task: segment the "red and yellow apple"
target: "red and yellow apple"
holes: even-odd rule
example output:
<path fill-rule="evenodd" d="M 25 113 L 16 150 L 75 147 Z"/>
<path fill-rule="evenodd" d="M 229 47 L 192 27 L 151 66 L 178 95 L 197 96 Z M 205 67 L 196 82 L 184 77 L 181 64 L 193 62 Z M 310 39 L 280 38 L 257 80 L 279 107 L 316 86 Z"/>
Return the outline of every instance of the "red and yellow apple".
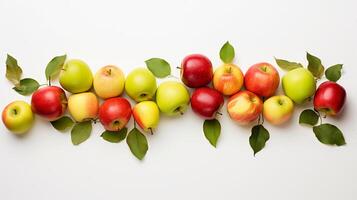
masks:
<path fill-rule="evenodd" d="M 264 102 L 263 109 L 263 114 L 264 118 L 272 124 L 277 125 L 281 124 L 287 121 L 291 118 L 294 108 L 294 104 L 292 100 L 288 97 L 284 95 L 279 95 L 277 96 L 273 96 L 268 99 Z"/>
<path fill-rule="evenodd" d="M 101 98 L 105 99 L 113 97 L 116 97 L 122 94 L 124 87 L 125 79 L 124 74 L 121 69 L 113 65 L 107 65 L 98 70 L 95 75 L 93 81 L 93 86 L 96 94 Z"/>
<path fill-rule="evenodd" d="M 13 133 L 19 135 L 21 135 L 25 133 L 30 130 L 33 124 L 34 120 L 34 115 L 29 104 L 23 101 L 14 101 L 6 106 L 3 111 L 2 114 L 2 120 L 7 129 Z"/>
<path fill-rule="evenodd" d="M 238 92 L 241 88 L 243 84 L 244 78 L 243 74 L 239 67 L 233 64 L 223 64 L 215 70 L 213 78 L 213 85 L 216 90 L 220 92 L 224 95 L 232 95 Z"/>
<path fill-rule="evenodd" d="M 125 127 L 129 120 L 130 120 L 132 111 L 131 110 L 131 106 L 128 100 L 124 98 L 118 97 L 113 97 L 115 98 L 110 98 L 104 101 L 104 103 L 100 106 L 98 115 L 101 123 L 106 130 L 111 131 L 118 131 Z"/>
<path fill-rule="evenodd" d="M 86 92 L 84 93 L 80 93 L 71 95 L 68 99 L 68 108 L 71 115 L 75 121 L 79 122 L 91 120 L 95 119 L 97 116 L 99 105 L 98 99 L 97 98 L 95 94 L 91 92 Z"/>
<path fill-rule="evenodd" d="M 158 107 L 156 103 L 152 101 L 143 101 L 141 102 L 136 104 L 133 108 L 133 116 L 136 122 L 144 131 L 148 131 L 153 134 L 153 128 L 154 130 L 157 126 L 159 121 L 160 116 L 160 112 Z"/>

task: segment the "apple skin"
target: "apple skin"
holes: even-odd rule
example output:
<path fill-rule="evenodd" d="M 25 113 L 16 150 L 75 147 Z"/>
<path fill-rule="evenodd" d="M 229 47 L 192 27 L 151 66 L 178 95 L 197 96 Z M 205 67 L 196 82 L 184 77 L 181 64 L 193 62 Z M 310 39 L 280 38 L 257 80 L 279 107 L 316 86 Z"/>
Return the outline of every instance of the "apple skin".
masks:
<path fill-rule="evenodd" d="M 223 95 L 214 89 L 206 87 L 202 87 L 195 90 L 192 95 L 191 100 L 191 106 L 194 112 L 200 116 L 205 119 L 214 119 L 216 116 L 217 112 L 224 103 L 224 100 Z"/>
<path fill-rule="evenodd" d="M 96 118 L 98 113 L 99 105 L 98 100 L 95 94 L 90 92 L 84 92 L 86 93 L 72 94 L 68 99 L 68 109 L 71 115 L 76 122 L 80 122 L 92 120 Z"/>
<path fill-rule="evenodd" d="M 292 115 L 294 108 L 294 104 L 292 100 L 288 97 L 284 95 L 280 95 L 276 96 L 273 96 L 269 98 L 264 102 L 263 107 L 263 113 L 264 119 L 265 119 L 274 125 L 278 125 L 282 124 L 290 119 Z"/>
<path fill-rule="evenodd" d="M 156 103 L 152 101 L 144 101 L 137 103 L 133 108 L 133 116 L 136 122 L 144 131 L 148 131 L 152 133 L 153 129 L 157 127 L 160 117 L 160 112 L 158 107 Z"/>
<path fill-rule="evenodd" d="M 64 65 L 62 70 L 60 74 L 59 81 L 62 87 L 67 91 L 73 93 L 79 93 L 87 91 L 92 87 L 93 77 L 92 73 L 89 67 L 84 61 L 76 59 L 71 59 L 73 60 L 68 60 Z"/>
<path fill-rule="evenodd" d="M 115 98 L 110 98 L 104 101 L 104 103 L 100 106 L 98 115 L 101 123 L 106 130 L 111 131 L 118 131 L 125 127 L 129 120 L 130 120 L 132 112 L 131 110 L 131 106 L 128 100 L 124 98 L 120 97 L 113 97 Z"/>
<path fill-rule="evenodd" d="M 31 105 L 33 112 L 50 121 L 56 120 L 57 119 L 61 117 L 65 112 L 67 108 L 67 98 L 65 93 L 63 89 L 59 87 L 55 86 L 47 86 L 39 89 L 35 92 L 33 93 L 31 101 Z"/>
<path fill-rule="evenodd" d="M 210 83 L 213 77 L 213 70 L 211 61 L 205 56 L 200 54 L 193 54 L 186 56 L 183 60 L 181 64 L 181 72 L 180 70 L 181 78 L 182 80 L 185 85 L 191 88 L 197 88 L 205 86 Z"/>
<path fill-rule="evenodd" d="M 216 90 L 220 92 L 224 95 L 232 95 L 238 92 L 241 88 L 243 84 L 244 78 L 243 74 L 239 67 L 233 64 L 223 64 L 215 70 L 213 78 L 213 85 Z"/>
<path fill-rule="evenodd" d="M 279 85 L 280 79 L 279 74 L 275 67 L 268 63 L 264 62 L 260 63 L 255 64 L 249 68 L 244 77 L 244 82 L 246 90 L 250 91 L 262 97 L 269 97 L 273 95 L 277 89 Z"/>
<path fill-rule="evenodd" d="M 135 69 L 129 73 L 125 81 L 125 90 L 129 97 L 130 97 L 137 102 L 145 101 L 148 100 L 152 100 L 155 94 L 157 87 L 156 79 L 154 76 L 148 69 L 144 68 L 137 68 Z"/>
<path fill-rule="evenodd" d="M 107 65 L 98 70 L 95 75 L 93 81 L 93 86 L 96 94 L 101 98 L 106 99 L 119 96 L 123 93 L 124 88 L 125 78 L 124 74 L 121 69 L 113 65 Z"/>
<path fill-rule="evenodd" d="M 327 115 L 334 116 L 340 114 L 343 109 L 346 99 L 346 92 L 344 88 L 340 85 L 334 82 L 330 81 L 326 81 L 319 85 L 314 97 L 314 107 L 316 110 L 324 112 Z"/>
<path fill-rule="evenodd" d="M 29 104 L 23 101 L 14 101 L 6 106 L 3 111 L 2 114 L 2 120 L 7 129 L 13 133 L 17 135 L 22 135 L 30 130 L 33 124 L 34 120 L 34 115 Z"/>
<path fill-rule="evenodd" d="M 174 81 L 168 81 L 161 83 L 158 88 L 156 94 L 156 101 L 159 108 L 161 112 L 165 114 L 170 116 L 174 116 L 182 114 L 186 111 L 190 101 L 190 96 L 188 91 L 185 86 L 181 83 Z"/>
<path fill-rule="evenodd" d="M 301 104 L 305 102 L 313 96 L 315 92 L 316 88 L 316 82 L 314 78 L 314 77 L 310 71 L 304 68 L 297 68 L 288 72 L 284 75 L 282 79 L 282 83 L 283 89 L 286 95 L 297 104 Z"/>
<path fill-rule="evenodd" d="M 259 116 L 263 109 L 263 103 L 259 96 L 249 91 L 245 90 L 246 91 L 241 91 L 234 95 L 229 98 L 227 105 L 227 110 L 231 118 L 237 122 L 243 125 L 249 124 L 250 123 L 256 120 Z"/>

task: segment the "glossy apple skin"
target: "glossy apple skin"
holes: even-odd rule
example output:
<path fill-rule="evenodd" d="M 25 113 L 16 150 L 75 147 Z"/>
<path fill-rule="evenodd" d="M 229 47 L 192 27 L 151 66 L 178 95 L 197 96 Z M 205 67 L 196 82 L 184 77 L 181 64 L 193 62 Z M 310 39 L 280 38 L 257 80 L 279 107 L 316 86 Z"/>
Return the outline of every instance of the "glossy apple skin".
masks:
<path fill-rule="evenodd" d="M 136 68 L 130 72 L 126 78 L 125 83 L 125 91 L 127 95 L 137 102 L 152 100 L 155 94 L 157 88 L 157 84 L 155 76 L 147 69 L 145 68 Z"/>
<path fill-rule="evenodd" d="M 131 106 L 128 100 L 124 98 L 120 97 L 113 97 L 115 98 L 110 98 L 104 101 L 104 103 L 100 106 L 98 115 L 101 123 L 106 130 L 111 131 L 118 131 L 125 127 L 129 120 L 130 120 L 132 112 L 131 110 Z"/>
<path fill-rule="evenodd" d="M 315 94 L 314 99 L 314 108 L 319 111 L 325 112 L 328 115 L 334 116 L 339 114 L 342 110 L 344 106 L 346 99 L 346 92 L 344 88 L 340 85 L 334 82 L 330 81 L 326 81 L 319 86 Z"/>
<path fill-rule="evenodd" d="M 34 115 L 29 104 L 23 101 L 14 101 L 6 106 L 3 111 L 2 114 L 2 120 L 7 129 L 13 133 L 17 135 L 21 135 L 29 131 L 33 125 L 34 119 Z"/>
<path fill-rule="evenodd" d="M 239 67 L 233 64 L 223 64 L 215 70 L 213 78 L 213 85 L 216 90 L 220 92 L 224 95 L 232 95 L 238 92 L 241 88 L 243 86 L 244 76 L 242 72 Z"/>
<path fill-rule="evenodd" d="M 290 119 L 292 115 L 294 108 L 294 104 L 292 100 L 288 97 L 284 95 L 280 95 L 276 96 L 273 96 L 264 101 L 263 108 L 263 113 L 264 119 L 265 119 L 269 122 L 274 125 L 279 125 L 284 123 Z"/>
<path fill-rule="evenodd" d="M 98 112 L 99 108 L 99 104 L 98 99 L 94 93 L 90 92 L 83 92 L 85 93 L 72 94 L 68 99 L 68 108 L 69 112 L 73 118 L 76 122 L 81 122 L 96 119 Z"/>
<path fill-rule="evenodd" d="M 192 95 L 191 100 L 191 106 L 194 112 L 201 116 L 202 118 L 207 119 L 213 119 L 216 117 L 216 113 L 220 108 L 223 105 L 224 101 L 223 95 L 217 91 L 211 88 L 206 87 L 202 87 L 195 90 Z"/>
<path fill-rule="evenodd" d="M 197 88 L 205 86 L 210 83 L 213 77 L 213 69 L 211 61 L 205 56 L 200 54 L 193 54 L 186 56 L 183 60 L 181 64 L 181 78 L 184 84 L 187 86 L 191 88 Z"/>
<path fill-rule="evenodd" d="M 245 87 L 247 90 L 252 92 L 262 97 L 269 97 L 273 95 L 277 89 L 279 85 L 280 79 L 279 74 L 275 67 L 268 63 L 264 62 L 260 63 L 258 63 L 250 67 L 246 73 L 244 77 L 244 81 Z"/>
<path fill-rule="evenodd" d="M 136 122 L 143 130 L 148 132 L 149 130 L 152 134 L 153 129 L 155 129 L 158 125 L 160 117 L 160 113 L 159 108 L 155 102 L 151 101 L 143 101 L 141 102 L 136 104 L 133 109 L 133 116 Z"/>
<path fill-rule="evenodd" d="M 121 69 L 116 66 L 112 65 L 107 65 L 98 70 L 95 75 L 93 81 L 93 87 L 95 91 L 96 94 L 100 97 L 104 99 L 107 99 L 112 97 L 116 97 L 122 94 L 124 90 L 125 76 Z"/>
<path fill-rule="evenodd" d="M 263 103 L 261 99 L 255 94 L 251 92 L 246 90 L 247 91 L 241 91 L 234 95 L 229 98 L 227 105 L 227 110 L 231 118 L 237 122 L 243 125 L 249 124 L 257 119 L 262 111 L 263 107 Z"/>
<path fill-rule="evenodd" d="M 39 89 L 35 92 L 33 93 L 31 101 L 31 107 L 33 111 L 33 112 L 50 121 L 56 120 L 62 116 L 66 110 L 67 106 L 67 98 L 65 93 L 63 89 L 59 87 L 55 86 L 47 86 Z"/>

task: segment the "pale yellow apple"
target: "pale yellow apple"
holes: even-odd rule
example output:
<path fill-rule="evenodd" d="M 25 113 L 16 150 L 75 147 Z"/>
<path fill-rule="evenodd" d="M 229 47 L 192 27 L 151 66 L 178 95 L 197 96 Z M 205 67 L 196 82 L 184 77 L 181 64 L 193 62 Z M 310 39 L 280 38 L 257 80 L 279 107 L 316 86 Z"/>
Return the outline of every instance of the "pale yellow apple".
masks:
<path fill-rule="evenodd" d="M 154 130 L 157 126 L 159 121 L 160 115 L 159 109 L 156 103 L 152 101 L 143 101 L 141 102 L 136 104 L 133 109 L 133 115 L 135 120 L 141 128 L 145 131 L 150 131 L 152 134 L 153 128 Z"/>
<path fill-rule="evenodd" d="M 79 122 L 96 119 L 98 111 L 99 107 L 99 103 L 97 98 L 95 94 L 91 92 L 87 92 L 83 93 L 80 93 L 71 95 L 68 99 L 68 109 L 71 115 L 75 121 Z"/>
<path fill-rule="evenodd" d="M 232 95 L 236 93 L 240 90 L 243 85 L 243 83 L 244 77 L 242 72 L 239 67 L 233 64 L 223 64 L 215 70 L 213 78 L 213 85 L 216 90 L 220 92 L 224 95 Z"/>
<path fill-rule="evenodd" d="M 95 92 L 98 96 L 104 99 L 115 97 L 121 95 L 124 89 L 124 87 L 125 79 L 124 74 L 121 69 L 113 65 L 108 65 L 103 67 L 97 71 L 94 77 L 93 84 Z"/>
<path fill-rule="evenodd" d="M 280 96 L 275 96 L 271 97 L 264 102 L 263 109 L 263 114 L 264 118 L 272 124 L 277 125 L 281 124 L 287 121 L 291 118 L 294 108 L 294 104 L 292 100 L 288 97 L 284 95 L 278 95 Z"/>

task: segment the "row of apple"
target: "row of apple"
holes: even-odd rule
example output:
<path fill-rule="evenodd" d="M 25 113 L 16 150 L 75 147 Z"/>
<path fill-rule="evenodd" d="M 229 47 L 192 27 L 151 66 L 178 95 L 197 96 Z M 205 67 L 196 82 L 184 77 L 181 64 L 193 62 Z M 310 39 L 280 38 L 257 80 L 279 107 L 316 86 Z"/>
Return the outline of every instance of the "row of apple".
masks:
<path fill-rule="evenodd" d="M 269 131 L 263 127 L 264 119 L 274 125 L 278 125 L 286 122 L 291 118 L 294 108 L 294 104 L 304 104 L 313 98 L 314 109 L 308 109 L 303 111 L 300 116 L 299 123 L 311 125 L 318 140 L 324 144 L 337 145 L 345 144 L 342 132 L 334 125 L 322 123 L 321 114 L 334 116 L 341 112 L 346 98 L 346 93 L 343 87 L 336 83 L 341 75 L 342 65 L 334 65 L 325 70 L 320 59 L 307 53 L 308 67 L 304 68 L 302 64 L 276 58 L 277 65 L 288 72 L 282 78 L 282 85 L 285 95 L 274 95 L 280 83 L 279 73 L 273 65 L 265 62 L 252 65 L 244 75 L 240 68 L 233 63 L 235 52 L 233 46 L 226 42 L 222 47 L 219 54 L 223 64 L 213 72 L 212 62 L 205 56 L 200 54 L 187 55 L 183 60 L 179 68 L 182 82 L 165 80 L 158 86 L 156 78 L 165 78 L 171 74 L 171 68 L 168 62 L 160 58 L 153 58 L 145 61 L 147 68 L 137 68 L 131 71 L 126 77 L 120 68 L 110 65 L 103 67 L 93 76 L 89 66 L 84 62 L 77 59 L 67 60 L 66 55 L 53 58 L 46 67 L 45 73 L 48 84 L 42 87 L 36 80 L 29 78 L 21 79 L 22 71 L 15 58 L 8 55 L 6 63 L 6 78 L 14 84 L 14 90 L 23 95 L 28 95 L 32 94 L 31 105 L 23 101 L 15 101 L 6 106 L 2 114 L 3 123 L 12 132 L 18 134 L 26 133 L 32 126 L 34 118 L 34 113 L 51 122 L 54 128 L 61 131 L 65 131 L 71 128 L 71 135 L 72 143 L 77 145 L 89 138 L 92 128 L 92 122 L 99 120 L 105 130 L 101 136 L 109 142 L 119 142 L 126 139 L 132 153 L 140 160 L 144 157 L 148 149 L 148 145 L 145 135 L 141 133 L 140 129 L 151 134 L 158 124 L 161 113 L 168 116 L 178 116 L 183 115 L 190 104 L 193 111 L 204 119 L 203 128 L 204 135 L 212 145 L 216 146 L 221 130 L 221 126 L 218 120 L 221 108 L 224 104 L 224 96 L 229 97 L 226 110 L 231 118 L 240 124 L 253 126 L 249 142 L 255 154 L 261 150 L 269 139 Z M 133 114 L 134 128 L 127 134 L 127 124 Z M 316 89 L 317 81 L 321 79 L 324 73 L 329 81 L 323 83 Z M 121 96 L 124 92 L 137 103 L 132 107 L 129 101 Z M 51 85 L 51 81 L 59 75 L 60 87 Z M 194 89 L 191 96 L 187 87 Z M 71 117 L 65 115 L 67 107 Z M 71 94 L 68 99 L 64 90 Z M 98 97 L 105 100 L 101 105 Z M 137 123 L 141 129 L 136 127 Z"/>

